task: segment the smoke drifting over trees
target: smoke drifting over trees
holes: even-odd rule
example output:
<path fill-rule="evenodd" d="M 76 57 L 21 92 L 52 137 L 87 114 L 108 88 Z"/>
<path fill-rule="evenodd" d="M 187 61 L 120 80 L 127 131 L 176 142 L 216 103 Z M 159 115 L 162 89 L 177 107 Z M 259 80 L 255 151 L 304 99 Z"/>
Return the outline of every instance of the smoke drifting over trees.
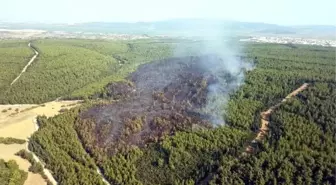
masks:
<path fill-rule="evenodd" d="M 201 67 L 208 71 L 212 75 L 216 78 L 216 83 L 212 84 L 208 86 L 208 94 L 206 106 L 200 111 L 207 114 L 211 114 L 213 118 L 212 123 L 218 125 L 224 124 L 224 120 L 223 117 L 225 108 L 228 101 L 229 95 L 231 93 L 238 89 L 243 84 L 245 77 L 243 72 L 254 69 L 254 63 L 240 58 L 243 47 L 242 45 L 237 45 L 237 42 L 231 42 L 232 36 L 228 30 L 225 30 L 217 24 L 208 24 L 210 28 L 207 28 L 205 33 L 192 33 L 195 35 L 201 35 L 198 42 L 200 47 L 194 48 L 180 46 L 175 48 L 175 56 L 187 55 L 191 53 L 199 55 L 211 55 L 207 59 L 207 61 L 202 62 Z M 202 30 L 201 28 L 196 30 Z"/>

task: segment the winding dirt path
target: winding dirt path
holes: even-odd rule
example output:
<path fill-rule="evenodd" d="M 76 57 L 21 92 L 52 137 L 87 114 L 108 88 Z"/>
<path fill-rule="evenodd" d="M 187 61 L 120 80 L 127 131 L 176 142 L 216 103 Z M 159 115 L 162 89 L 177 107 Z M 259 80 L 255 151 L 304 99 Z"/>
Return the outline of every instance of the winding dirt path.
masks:
<path fill-rule="evenodd" d="M 15 153 L 22 149 L 24 149 L 32 153 L 35 161 L 40 162 L 42 161 L 32 152 L 28 148 L 29 137 L 36 131 L 38 130 L 38 125 L 35 118 L 39 115 L 44 115 L 48 117 L 51 117 L 59 114 L 61 109 L 67 109 L 71 108 L 80 104 L 80 101 L 77 100 L 73 101 L 54 101 L 39 105 L 33 104 L 0 105 L 0 137 L 10 137 L 27 140 L 26 144 L 21 145 L 17 144 L 8 145 L 0 144 L 0 158 L 7 160 L 14 159 L 18 164 L 20 169 L 28 172 L 28 177 L 24 184 L 25 185 L 47 185 L 46 181 L 38 174 L 34 174 L 28 171 L 28 169 L 31 165 L 28 161 L 21 158 L 15 155 Z M 44 172 L 50 181 L 55 185 L 57 184 L 51 173 L 48 169 L 44 168 Z"/>
<path fill-rule="evenodd" d="M 280 102 L 277 104 L 269 108 L 267 111 L 261 112 L 261 127 L 258 132 L 256 137 L 252 140 L 251 144 L 247 147 L 246 148 L 244 154 L 251 153 L 253 153 L 254 150 L 253 145 L 255 143 L 262 141 L 267 134 L 269 129 L 268 128 L 270 116 L 274 110 L 278 108 L 281 104 L 285 102 L 289 99 L 296 95 L 307 88 L 310 85 L 307 82 L 300 86 L 300 87 L 289 94 Z"/>
<path fill-rule="evenodd" d="M 29 43 L 28 46 L 29 47 L 33 50 L 35 54 L 23 69 L 19 75 L 12 81 L 10 85 L 13 85 L 21 76 L 34 61 L 37 57 L 39 54 L 32 46 L 31 48 L 31 43 Z"/>
<path fill-rule="evenodd" d="M 28 146 L 29 144 L 29 138 L 34 132 L 38 131 L 39 127 L 37 123 L 36 117 L 39 115 L 45 115 L 48 117 L 50 117 L 58 114 L 60 110 L 64 107 L 69 108 L 73 107 L 79 104 L 80 100 L 68 101 L 59 101 L 60 98 L 58 98 L 54 101 L 41 105 L 28 104 L 6 105 L 0 105 L 0 111 L 6 110 L 6 111 L 15 109 L 15 112 L 9 113 L 4 113 L 0 117 L 0 136 L 11 137 L 18 138 L 27 139 L 26 144 L 17 145 L 17 144 L 12 145 L 8 145 L 0 144 L 0 151 L 7 151 L 0 153 L 0 158 L 7 160 L 13 159 L 17 161 L 19 165 L 20 169 L 28 172 L 28 177 L 24 185 L 36 185 L 45 184 L 45 182 L 39 174 L 34 174 L 28 171 L 30 164 L 29 162 L 15 155 L 20 149 L 24 149 L 31 153 L 35 161 L 41 163 L 43 167 L 43 170 L 48 179 L 53 185 L 57 185 L 57 181 L 53 178 L 52 174 L 45 166 L 41 161 L 36 154 L 29 150 Z M 39 54 L 38 51 L 31 46 L 31 43 L 28 43 L 28 47 L 29 47 L 33 50 L 35 54 L 27 64 L 22 70 L 20 74 L 12 81 L 10 85 L 12 86 L 35 60 Z M 97 173 L 101 176 L 103 181 L 108 185 L 111 185 L 104 176 L 99 168 L 97 168 Z M 118 61 L 120 65 L 122 65 L 121 61 Z M 33 123 L 33 126 L 30 124 Z"/>

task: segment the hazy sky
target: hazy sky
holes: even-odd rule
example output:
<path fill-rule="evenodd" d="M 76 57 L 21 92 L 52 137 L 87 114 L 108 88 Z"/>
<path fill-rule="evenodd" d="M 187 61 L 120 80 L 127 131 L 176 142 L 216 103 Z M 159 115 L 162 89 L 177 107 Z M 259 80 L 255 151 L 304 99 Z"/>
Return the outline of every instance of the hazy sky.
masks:
<path fill-rule="evenodd" d="M 0 21 L 13 22 L 39 22 L 62 23 L 89 22 L 95 21 L 110 22 L 128 22 L 145 21 L 162 20 L 178 18 L 211 18 L 255 22 L 262 22 L 288 25 L 301 24 L 336 25 L 336 0 L 233 0 L 229 1 L 225 0 L 2 0 L 0 8 Z"/>

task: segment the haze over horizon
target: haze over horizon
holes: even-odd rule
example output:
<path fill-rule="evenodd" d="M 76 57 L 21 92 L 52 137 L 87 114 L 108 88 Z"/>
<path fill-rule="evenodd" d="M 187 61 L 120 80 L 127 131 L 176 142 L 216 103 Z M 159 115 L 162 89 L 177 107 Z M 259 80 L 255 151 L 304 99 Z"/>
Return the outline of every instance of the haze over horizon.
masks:
<path fill-rule="evenodd" d="M 212 19 L 247 22 L 256 22 L 283 25 L 331 25 L 336 26 L 335 14 L 333 11 L 336 6 L 336 1 L 330 0 L 313 1 L 296 0 L 298 1 L 284 0 L 269 1 L 265 0 L 250 1 L 248 0 L 240 0 L 227 2 L 223 2 L 219 0 L 186 0 L 180 3 L 178 0 L 162 1 L 149 0 L 137 1 L 126 0 L 120 1 L 97 0 L 93 2 L 85 0 L 75 0 L 71 1 L 63 0 L 48 2 L 41 0 L 33 0 L 29 1 L 19 0 L 12 0 L 10 1 L 5 1 L 0 8 L 0 21 L 9 22 L 24 22 L 47 23 L 70 23 L 97 22 L 146 22 L 177 19 L 187 19 L 191 18 Z"/>

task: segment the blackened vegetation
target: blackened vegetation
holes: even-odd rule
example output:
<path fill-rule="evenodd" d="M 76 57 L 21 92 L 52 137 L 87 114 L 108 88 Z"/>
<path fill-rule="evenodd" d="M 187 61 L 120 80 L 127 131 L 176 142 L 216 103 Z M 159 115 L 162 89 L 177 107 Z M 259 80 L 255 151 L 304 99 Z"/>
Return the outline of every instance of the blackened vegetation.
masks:
<path fill-rule="evenodd" d="M 106 91 L 103 98 L 105 97 L 109 97 L 115 100 L 127 98 L 131 97 L 135 91 L 136 91 L 134 86 L 132 83 L 122 82 L 112 82 L 114 83 L 109 83 L 106 88 Z"/>
<path fill-rule="evenodd" d="M 196 128 L 211 128 L 211 116 L 200 112 L 207 104 L 208 86 L 217 82 L 216 78 L 205 66 L 220 62 L 221 59 L 215 56 L 203 56 L 198 57 L 172 58 L 143 65 L 135 72 L 129 75 L 129 79 L 133 84 L 126 82 L 120 82 L 112 83 L 107 86 L 107 91 L 106 96 L 120 100 L 108 105 L 101 105 L 93 107 L 82 113 L 79 123 L 83 129 L 78 129 L 81 135 L 91 134 L 91 139 L 84 142 L 89 146 L 94 146 L 105 150 L 109 154 L 114 154 L 118 151 L 128 149 L 133 145 L 144 146 L 150 142 L 160 141 L 166 135 L 171 135 L 180 130 L 190 131 Z"/>
<path fill-rule="evenodd" d="M 334 49 L 323 47 L 298 45 L 296 49 L 276 44 L 254 44 L 250 43 L 245 51 L 247 59 L 257 59 L 256 69 L 245 73 L 245 82 L 235 93 L 230 95 L 225 114 L 225 121 L 229 126 L 191 131 L 176 132 L 170 137 L 165 137 L 162 141 L 151 144 L 143 148 L 135 148 L 126 152 L 120 152 L 112 156 L 106 156 L 108 147 L 96 146 L 97 140 L 109 142 L 111 129 L 115 129 L 121 133 L 126 129 L 142 132 L 144 126 L 136 127 L 131 124 L 116 124 L 116 114 L 105 111 L 106 107 L 122 108 L 127 105 L 96 106 L 87 112 L 87 107 L 96 102 L 87 101 L 85 105 L 70 110 L 51 118 L 38 117 L 39 130 L 33 134 L 29 142 L 29 149 L 39 157 L 52 172 L 54 177 L 59 184 L 73 185 L 84 184 L 105 185 L 97 171 L 97 166 L 101 169 L 102 173 L 110 183 L 123 185 L 136 184 L 156 185 L 161 184 L 294 184 L 302 185 L 311 184 L 335 184 L 336 149 L 335 132 L 336 91 L 335 72 L 335 53 Z M 268 135 L 262 143 L 256 143 L 259 149 L 252 155 L 241 155 L 254 136 L 250 130 L 257 131 L 260 124 L 259 114 L 280 101 L 304 82 L 310 83 L 309 88 L 285 103 L 272 113 Z M 166 92 L 160 89 L 146 88 L 133 81 L 131 76 L 122 83 L 118 84 L 113 89 L 120 89 L 123 83 L 131 96 L 111 97 L 121 104 L 129 102 L 133 99 L 139 103 L 137 96 L 141 96 L 143 101 L 148 105 L 147 99 L 153 102 L 153 92 Z M 147 69 L 145 73 L 138 73 L 143 77 L 150 73 L 158 73 L 153 80 L 161 81 L 157 85 L 169 86 L 175 74 L 154 70 L 150 70 L 149 66 L 141 66 L 141 71 Z M 209 119 L 206 114 L 201 114 L 195 106 L 185 110 L 184 115 Z M 143 45 L 139 47 L 134 44 L 135 51 L 140 49 L 143 54 L 151 51 L 148 56 L 156 56 L 162 49 L 153 50 L 156 46 L 146 49 Z M 144 118 L 140 116 L 134 119 L 130 118 L 128 123 L 145 123 Z M 105 118 L 96 115 L 94 119 L 88 119 L 89 114 L 94 115 L 98 112 L 111 120 L 104 123 Z M 0 182 L 6 182 L 13 175 L 5 173 L 0 178 Z M 117 138 L 115 144 L 117 148 L 123 144 L 124 140 Z M 147 80 L 151 79 L 141 80 L 140 76 L 135 76 L 137 80 L 142 81 L 145 85 Z M 90 64 L 83 73 L 87 77 L 87 70 L 93 68 Z M 144 97 L 142 89 L 150 89 Z M 215 75 L 214 80 L 222 79 L 215 73 L 210 73 Z M 98 92 L 105 82 L 96 87 Z M 133 69 L 125 69 L 122 75 Z M 105 68 L 98 59 L 99 67 Z M 106 98 L 110 96 L 106 88 Z M 195 128 L 204 127 L 200 123 Z M 123 64 L 121 70 L 129 64 Z M 171 65 L 178 63 L 171 60 Z M 134 115 L 134 107 L 130 113 Z M 150 65 L 160 65 L 156 62 Z M 110 81 L 120 80 L 120 77 Z M 90 151 L 90 157 L 85 150 Z M 71 83 L 78 84 L 79 80 Z M 153 60 L 146 57 L 146 61 Z M 37 96 L 42 95 L 34 91 Z M 224 85 L 227 91 L 229 86 Z M 84 90 L 85 94 L 91 92 Z M 20 183 L 12 181 L 15 185 Z M 199 57 L 193 57 L 194 61 Z M 47 85 L 50 81 L 44 81 Z M 99 118 L 101 122 L 94 120 Z M 53 90 L 58 87 L 52 86 Z M 33 95 L 25 92 L 28 96 Z"/>

